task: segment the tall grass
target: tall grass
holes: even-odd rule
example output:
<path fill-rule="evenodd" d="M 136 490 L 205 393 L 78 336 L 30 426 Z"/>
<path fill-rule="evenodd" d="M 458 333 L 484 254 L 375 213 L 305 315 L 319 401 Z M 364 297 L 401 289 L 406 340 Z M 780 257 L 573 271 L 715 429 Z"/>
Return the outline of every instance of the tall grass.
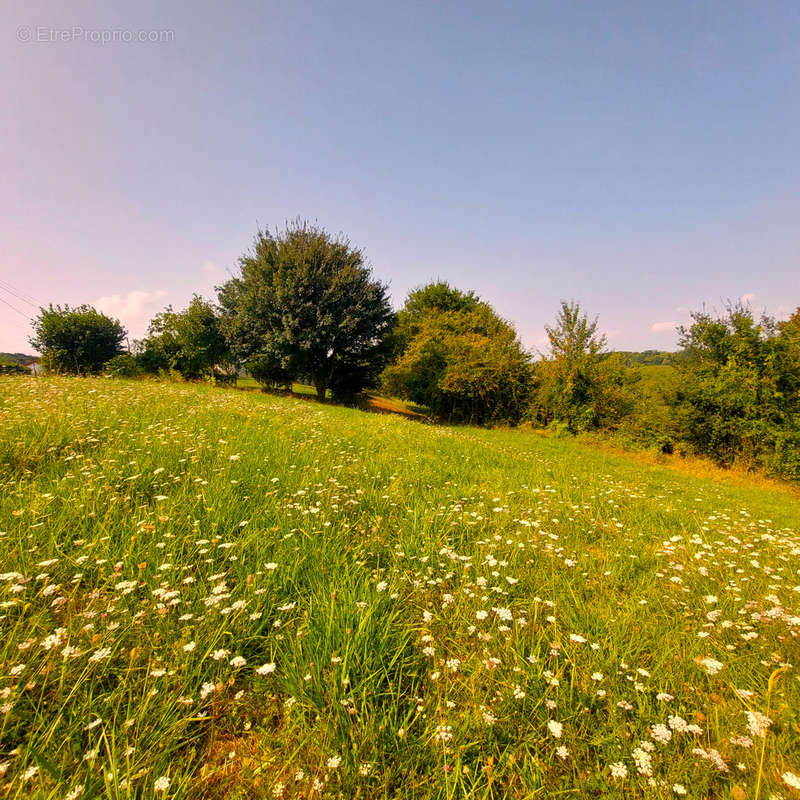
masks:
<path fill-rule="evenodd" d="M 12 377 L 0 381 L 0 796 L 9 798 L 148 797 L 544 798 L 549 797 L 789 797 L 794 790 L 782 775 L 800 772 L 800 616 L 800 507 L 792 494 L 683 475 L 569 442 L 507 432 L 444 428 L 273 396 L 170 384 Z"/>

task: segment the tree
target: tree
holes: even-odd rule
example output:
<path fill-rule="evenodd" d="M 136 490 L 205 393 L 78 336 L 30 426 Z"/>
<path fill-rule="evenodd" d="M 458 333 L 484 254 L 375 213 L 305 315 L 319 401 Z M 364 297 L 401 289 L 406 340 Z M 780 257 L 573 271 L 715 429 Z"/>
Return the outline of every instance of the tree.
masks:
<path fill-rule="evenodd" d="M 219 303 L 223 313 L 223 330 L 236 357 L 257 367 L 252 373 L 259 381 L 281 383 L 306 377 L 314 383 L 319 401 L 324 401 L 328 388 L 339 399 L 348 399 L 372 383 L 387 362 L 389 351 L 387 343 L 395 318 L 388 301 L 387 287 L 374 279 L 361 251 L 352 247 L 346 238 L 332 236 L 322 229 L 298 219 L 279 232 L 258 231 L 251 249 L 239 259 L 240 275 L 219 288 Z"/>
<path fill-rule="evenodd" d="M 554 326 L 544 326 L 550 345 L 552 358 L 563 363 L 573 370 L 590 359 L 594 358 L 604 350 L 607 343 L 605 335 L 597 334 L 598 319 L 591 320 L 582 312 L 579 303 L 563 301 Z"/>
<path fill-rule="evenodd" d="M 531 387 L 530 358 L 519 343 L 514 328 L 472 292 L 464 293 L 439 281 L 411 292 L 399 316 L 398 335 L 401 351 L 395 363 L 386 370 L 383 377 L 385 389 L 391 393 L 428 407 L 436 415 L 454 421 L 480 423 L 519 421 L 526 409 Z"/>
<path fill-rule="evenodd" d="M 122 343 L 127 333 L 118 320 L 109 317 L 86 305 L 71 308 L 67 306 L 51 306 L 40 308 L 40 312 L 32 324 L 34 335 L 29 338 L 29 343 L 41 353 L 44 368 L 53 372 L 71 374 L 95 374 L 100 372 L 108 361 L 123 351 Z"/>
<path fill-rule="evenodd" d="M 148 334 L 142 344 L 141 361 L 149 371 L 175 370 L 188 380 L 219 374 L 217 367 L 222 367 L 225 373 L 231 372 L 230 355 L 226 340 L 220 328 L 220 321 L 213 307 L 200 296 L 195 295 L 187 308 L 180 312 L 173 311 L 171 306 L 154 318 L 149 325 Z"/>
<path fill-rule="evenodd" d="M 757 321 L 748 307 L 731 304 L 720 318 L 704 312 L 693 313 L 691 326 L 680 328 L 683 356 L 678 365 L 681 375 L 677 397 L 677 409 L 687 439 L 697 451 L 710 456 L 723 465 L 739 462 L 794 477 L 800 476 L 800 331 L 800 311 L 783 324 L 765 315 Z"/>
<path fill-rule="evenodd" d="M 480 298 L 471 290 L 465 292 L 453 287 L 447 281 L 437 280 L 410 291 L 406 298 L 403 308 L 398 312 L 396 329 L 393 339 L 393 348 L 396 355 L 402 353 L 431 315 L 443 312 L 467 312 L 477 310 L 481 304 Z"/>
<path fill-rule="evenodd" d="M 537 387 L 532 412 L 541 424 L 560 423 L 571 432 L 614 426 L 631 409 L 632 399 L 622 359 L 605 351 L 606 337 L 598 333 L 598 319 L 590 320 L 577 303 L 563 301 L 554 326 L 545 326 L 551 353 L 537 364 Z"/>

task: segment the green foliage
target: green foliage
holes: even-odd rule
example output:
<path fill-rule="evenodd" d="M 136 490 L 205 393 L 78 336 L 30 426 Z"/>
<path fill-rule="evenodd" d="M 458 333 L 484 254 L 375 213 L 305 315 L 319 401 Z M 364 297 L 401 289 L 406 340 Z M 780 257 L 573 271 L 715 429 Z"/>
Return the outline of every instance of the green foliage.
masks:
<path fill-rule="evenodd" d="M 408 294 L 403 309 L 400 313 L 401 320 L 405 321 L 420 320 L 431 312 L 465 312 L 476 311 L 484 304 L 473 290 L 463 291 L 451 286 L 447 281 L 438 280 L 413 290 Z"/>
<path fill-rule="evenodd" d="M 139 377 L 144 374 L 145 370 L 140 358 L 130 353 L 121 353 L 108 361 L 106 365 L 106 371 L 111 377 L 118 378 L 132 378 Z"/>
<path fill-rule="evenodd" d="M 412 292 L 399 316 L 398 337 L 404 347 L 398 360 L 384 372 L 384 386 L 389 393 L 428 407 L 433 414 L 450 420 L 477 423 L 517 422 L 525 412 L 531 388 L 530 358 L 521 345 L 512 326 L 497 315 L 490 305 L 479 300 L 472 292 L 463 293 L 440 282 Z"/>
<path fill-rule="evenodd" d="M 681 329 L 684 356 L 679 365 L 681 379 L 677 399 L 677 411 L 687 439 L 697 450 L 726 465 L 736 462 L 796 478 L 800 476 L 800 318 L 800 310 L 787 322 L 780 324 L 765 316 L 757 321 L 750 310 L 741 306 L 731 306 L 722 317 L 715 318 L 704 312 L 694 313 L 691 327 Z"/>
<path fill-rule="evenodd" d="M 470 312 L 478 310 L 482 304 L 479 297 L 471 290 L 465 292 L 451 286 L 448 282 L 440 280 L 414 289 L 408 295 L 403 307 L 398 314 L 398 320 L 395 344 L 398 353 L 403 351 L 419 332 L 428 315 L 444 312 Z"/>
<path fill-rule="evenodd" d="M 19 353 L 12 353 L 0 352 L 0 364 L 17 364 L 21 365 L 38 360 L 36 356 Z"/>
<path fill-rule="evenodd" d="M 28 370 L 20 364 L 15 362 L 7 362 L 0 360 L 0 375 L 27 374 Z"/>
<path fill-rule="evenodd" d="M 361 251 L 352 247 L 347 239 L 333 237 L 325 231 L 306 222 L 296 221 L 281 232 L 259 231 L 251 250 L 240 258 L 240 276 L 219 287 L 219 302 L 223 312 L 223 330 L 237 359 L 255 366 L 254 377 L 267 383 L 285 383 L 297 378 L 309 377 L 315 385 L 319 399 L 324 400 L 327 389 L 331 388 L 338 399 L 347 399 L 371 384 L 386 363 L 389 353 L 387 341 L 395 320 L 387 296 L 387 287 L 374 279 Z"/>
<path fill-rule="evenodd" d="M 626 369 L 621 355 L 605 353 L 606 338 L 597 332 L 597 319 L 591 320 L 582 312 L 578 303 L 563 301 L 555 325 L 546 327 L 551 354 L 536 364 L 536 389 L 530 415 L 540 424 L 563 426 L 572 433 L 603 428 L 614 428 L 633 409 L 633 387 L 637 374 Z"/>
<path fill-rule="evenodd" d="M 20 375 L 29 373 L 28 369 L 23 364 L 29 360 L 34 360 L 36 358 L 17 353 L 13 354 L 7 353 L 0 353 L 0 375 Z"/>
<path fill-rule="evenodd" d="M 664 366 L 673 364 L 678 354 L 669 351 L 649 350 L 643 351 L 616 351 L 623 359 L 626 366 L 642 365 L 643 366 Z"/>
<path fill-rule="evenodd" d="M 251 377 L 265 388 L 289 390 L 293 382 L 293 376 L 291 372 L 283 367 L 279 358 L 269 354 L 262 354 L 254 357 L 245 363 L 245 368 Z"/>
<path fill-rule="evenodd" d="M 29 340 L 31 345 L 42 354 L 42 365 L 48 371 L 66 374 L 96 374 L 101 372 L 107 362 L 122 351 L 122 343 L 127 333 L 118 321 L 107 316 L 87 305 L 71 308 L 67 306 L 51 306 L 42 308 L 32 324 L 34 334 Z"/>
<path fill-rule="evenodd" d="M 151 321 L 146 339 L 141 344 L 142 350 L 139 359 L 148 372 L 176 371 L 185 379 L 195 379 L 235 373 L 226 340 L 220 328 L 220 321 L 213 307 L 196 294 L 187 308 L 180 312 L 174 312 L 170 306 Z"/>
<path fill-rule="evenodd" d="M 685 451 L 681 432 L 674 408 L 680 374 L 675 367 L 665 364 L 651 364 L 628 367 L 629 380 L 634 389 L 632 409 L 620 422 L 615 432 L 615 439 L 626 447 L 659 451 L 666 454 Z"/>

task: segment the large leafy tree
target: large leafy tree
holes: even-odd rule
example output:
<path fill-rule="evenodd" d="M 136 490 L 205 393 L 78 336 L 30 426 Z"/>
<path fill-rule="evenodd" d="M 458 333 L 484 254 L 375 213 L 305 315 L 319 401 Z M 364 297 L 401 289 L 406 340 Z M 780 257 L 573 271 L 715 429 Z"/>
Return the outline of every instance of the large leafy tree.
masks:
<path fill-rule="evenodd" d="M 537 385 L 532 412 L 541 424 L 559 423 L 572 432 L 613 426 L 631 410 L 633 400 L 629 385 L 630 379 L 620 358 L 606 352 L 606 337 L 598 332 L 598 320 L 587 317 L 578 303 L 562 301 L 555 323 L 545 327 L 551 352 L 538 362 L 536 369 Z"/>
<path fill-rule="evenodd" d="M 442 282 L 436 282 L 411 292 L 399 314 L 398 337 L 399 357 L 384 373 L 384 386 L 391 393 L 428 407 L 435 415 L 455 421 L 481 423 L 518 421 L 525 411 L 531 387 L 530 359 L 517 338 L 514 328 L 472 292 L 463 292 Z"/>
<path fill-rule="evenodd" d="M 41 353 L 43 366 L 50 371 L 69 374 L 95 374 L 101 371 L 107 362 L 122 352 L 126 332 L 118 320 L 109 317 L 86 305 L 75 307 L 51 305 L 46 308 L 42 307 L 39 314 L 32 323 L 34 334 L 29 340 L 32 346 Z"/>
<path fill-rule="evenodd" d="M 795 477 L 800 476 L 800 309 L 787 322 L 779 323 L 767 316 L 756 319 L 749 308 L 733 304 L 720 318 L 704 312 L 693 313 L 691 326 L 681 329 L 681 343 L 685 351 L 678 363 L 681 376 L 677 397 L 678 409 L 686 437 L 697 450 L 726 465 L 738 461 Z"/>
<path fill-rule="evenodd" d="M 187 308 L 179 313 L 168 307 L 151 321 L 146 339 L 140 344 L 142 351 L 139 359 L 149 371 L 175 370 L 188 380 L 218 374 L 224 374 L 231 371 L 231 360 L 227 342 L 220 328 L 220 320 L 213 306 L 196 294 Z"/>
<path fill-rule="evenodd" d="M 236 357 L 247 364 L 255 378 L 263 382 L 285 383 L 303 378 L 313 381 L 319 399 L 323 401 L 329 388 L 338 399 L 348 399 L 371 384 L 386 364 L 389 353 L 389 337 L 395 318 L 388 300 L 387 287 L 374 279 L 361 251 L 341 237 L 334 237 L 319 227 L 297 220 L 282 231 L 259 230 L 251 249 L 239 259 L 240 274 L 219 288 L 219 303 L 223 313 L 223 329 Z"/>
<path fill-rule="evenodd" d="M 481 300 L 472 290 L 462 291 L 442 280 L 438 280 L 412 290 L 408 294 L 403 307 L 398 313 L 398 323 L 394 338 L 394 345 L 397 351 L 402 352 L 419 332 L 431 315 L 447 312 L 469 312 L 477 310 L 481 305 Z"/>

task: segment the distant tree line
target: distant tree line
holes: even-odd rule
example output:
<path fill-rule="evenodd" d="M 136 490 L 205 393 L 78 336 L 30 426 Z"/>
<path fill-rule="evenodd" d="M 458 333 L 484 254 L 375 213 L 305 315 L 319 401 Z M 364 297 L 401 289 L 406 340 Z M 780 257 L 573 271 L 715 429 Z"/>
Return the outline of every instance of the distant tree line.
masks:
<path fill-rule="evenodd" d="M 618 356 L 622 358 L 626 366 L 640 365 L 657 366 L 673 364 L 677 355 L 679 355 L 673 352 L 654 350 L 639 351 L 641 352 L 621 351 L 615 351 Z"/>
<path fill-rule="evenodd" d="M 174 375 L 186 379 L 229 383 L 245 372 L 267 389 L 289 389 L 295 381 L 313 384 L 319 401 L 353 402 L 364 390 L 378 390 L 427 408 L 432 416 L 444 421 L 477 424 L 525 424 L 571 434 L 587 432 L 611 434 L 634 446 L 703 454 L 726 466 L 737 463 L 800 480 L 800 309 L 786 322 L 755 316 L 749 308 L 733 303 L 722 315 L 695 312 L 690 325 L 680 329 L 680 352 L 610 352 L 597 324 L 574 302 L 563 302 L 552 325 L 547 325 L 548 351 L 536 358 L 523 347 L 512 324 L 474 293 L 437 281 L 411 291 L 398 313 L 389 306 L 388 287 L 374 278 L 361 250 L 309 223 L 298 219 L 279 231 L 260 230 L 238 263 L 238 274 L 218 288 L 214 304 L 196 295 L 181 312 L 169 307 L 154 317 L 144 338 L 124 347 L 126 332 L 120 323 L 88 306 L 41 308 L 31 341 L 49 372 L 82 375 L 106 373 L 113 376 Z"/>
<path fill-rule="evenodd" d="M 21 365 L 39 360 L 37 356 L 21 353 L 12 353 L 0 352 L 0 363 L 7 364 L 17 364 Z"/>

